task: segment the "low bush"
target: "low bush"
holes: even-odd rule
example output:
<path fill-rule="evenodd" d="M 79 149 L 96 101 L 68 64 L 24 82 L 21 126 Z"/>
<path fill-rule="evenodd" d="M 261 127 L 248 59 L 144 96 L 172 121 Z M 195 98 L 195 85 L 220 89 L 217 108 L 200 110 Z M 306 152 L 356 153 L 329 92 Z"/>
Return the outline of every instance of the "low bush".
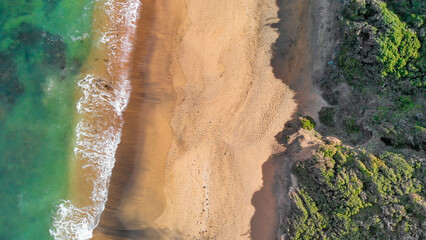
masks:
<path fill-rule="evenodd" d="M 315 128 L 316 124 L 313 118 L 312 118 L 308 116 L 304 117 L 300 117 L 299 119 L 303 129 L 309 130 L 313 130 Z"/>

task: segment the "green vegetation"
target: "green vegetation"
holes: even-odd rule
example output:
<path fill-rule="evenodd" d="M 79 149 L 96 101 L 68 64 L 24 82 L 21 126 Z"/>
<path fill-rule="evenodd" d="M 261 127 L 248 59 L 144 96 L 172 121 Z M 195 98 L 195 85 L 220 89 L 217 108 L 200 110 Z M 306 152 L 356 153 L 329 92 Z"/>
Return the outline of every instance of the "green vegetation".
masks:
<path fill-rule="evenodd" d="M 300 117 L 300 122 L 302 126 L 302 128 L 308 130 L 312 130 L 314 129 L 316 125 L 315 120 L 308 116 L 304 117 Z"/>
<path fill-rule="evenodd" d="M 419 55 L 420 43 L 415 32 L 409 28 L 404 22 L 401 22 L 397 15 L 387 9 L 385 3 L 380 2 L 379 4 L 382 15 L 382 21 L 390 27 L 383 33 L 379 33 L 378 40 L 380 51 L 378 58 L 384 65 L 384 69 L 382 71 L 382 75 L 385 76 L 392 74 L 396 75 L 397 78 L 408 76 L 409 72 L 406 65 L 412 60 L 418 59 Z M 414 69 L 414 66 L 410 67 Z"/>
<path fill-rule="evenodd" d="M 291 221 L 289 232 L 292 239 L 400 239 L 414 237 L 425 238 L 426 234 L 422 229 L 422 225 L 426 217 L 426 207 L 424 185 L 414 175 L 419 176 L 426 169 L 419 160 L 410 159 L 418 163 L 415 169 L 403 156 L 393 153 L 385 153 L 379 158 L 362 150 L 339 145 L 322 145 L 313 158 L 298 163 L 294 171 L 297 175 L 301 186 L 291 194 L 293 201 Z M 398 236 L 397 238 L 393 238 L 389 236 Z"/>
<path fill-rule="evenodd" d="M 355 133 L 359 131 L 359 128 L 356 123 L 355 119 L 351 118 L 352 119 L 348 119 L 345 123 L 345 126 L 346 130 L 349 134 L 351 133 Z"/>
<path fill-rule="evenodd" d="M 411 1 L 403 0 L 404 1 L 398 0 L 387 0 L 388 6 L 395 12 L 406 22 L 411 26 L 409 27 L 417 28 L 424 27 L 424 25 L 426 17 L 426 2 L 423 0 L 409 0 Z"/>
<path fill-rule="evenodd" d="M 377 0 L 350 0 L 343 8 L 340 24 L 342 36 L 342 43 L 337 58 L 337 65 L 327 69 L 327 81 L 322 82 L 323 97 L 333 108 L 323 108 L 320 113 L 320 121 L 333 133 L 355 144 L 368 141 L 374 135 L 390 139 L 391 145 L 401 148 L 409 147 L 418 151 L 426 146 L 424 127 L 426 107 L 426 59 L 426 35 L 424 31 L 424 22 L 426 9 L 424 1 L 392 0 L 381 1 Z M 335 92 L 336 87 L 344 83 L 348 83 L 350 90 Z M 351 102 L 342 104 L 338 101 L 339 95 L 343 95 Z M 352 124 L 354 119 L 356 125 Z"/>
<path fill-rule="evenodd" d="M 345 76 L 350 83 L 354 85 L 382 85 L 395 79 L 408 78 L 415 82 L 424 81 L 421 77 L 420 69 L 424 69 L 425 65 L 424 55 L 420 55 L 421 44 L 416 31 L 410 28 L 405 22 L 401 21 L 400 17 L 388 8 L 385 2 L 371 0 L 367 1 L 353 0 L 344 8 L 344 20 L 342 20 L 342 30 L 344 29 L 343 43 L 339 59 L 340 66 Z"/>
<path fill-rule="evenodd" d="M 323 107 L 319 113 L 319 118 L 320 122 L 326 125 L 327 126 L 332 127 L 334 124 L 334 109 L 330 107 Z"/>
<path fill-rule="evenodd" d="M 335 137 L 338 141 L 323 143 L 310 159 L 298 162 L 292 171 L 298 178 L 298 185 L 289 192 L 292 200 L 291 214 L 284 225 L 286 235 L 291 239 L 426 239 L 426 193 L 425 188 L 426 114 L 426 42 L 425 25 L 426 1 L 416 0 L 351 0 L 343 5 L 340 27 L 342 42 L 335 60 L 330 62 L 321 86 L 324 99 L 333 107 L 323 107 L 319 113 L 319 119 L 322 125 L 315 129 L 323 135 Z M 340 145 L 339 140 L 352 146 Z"/>

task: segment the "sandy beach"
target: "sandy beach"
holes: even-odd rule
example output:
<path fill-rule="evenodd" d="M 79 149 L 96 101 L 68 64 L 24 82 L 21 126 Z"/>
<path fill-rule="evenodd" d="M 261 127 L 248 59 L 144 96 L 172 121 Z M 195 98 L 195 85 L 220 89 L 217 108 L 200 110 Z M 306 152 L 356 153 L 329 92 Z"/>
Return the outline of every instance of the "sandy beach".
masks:
<path fill-rule="evenodd" d="M 136 35 L 137 41 L 131 63 L 131 75 L 132 91 L 129 104 L 124 114 L 123 136 L 117 152 L 117 161 L 112 176 L 107 205 L 93 239 L 273 239 L 277 225 L 275 200 L 272 190 L 274 165 L 263 166 L 272 155 L 282 150 L 275 137 L 296 110 L 293 92 L 279 79 L 275 77 L 271 64 L 272 52 L 271 47 L 279 35 L 271 25 L 278 22 L 278 7 L 275 1 L 244 1 L 152 0 L 144 1 Z"/>
<path fill-rule="evenodd" d="M 155 222 L 160 229 L 168 229 L 186 239 L 270 239 L 274 234 L 276 218 L 272 191 L 264 191 L 261 197 L 254 199 L 253 195 L 263 186 L 262 166 L 279 147 L 274 138 L 292 114 L 295 108 L 292 91 L 279 80 L 275 78 L 270 64 L 271 54 L 270 47 L 277 37 L 277 33 L 268 25 L 277 20 L 277 8 L 274 1 L 189 1 L 187 4 L 189 25 L 185 32 L 178 50 L 177 64 L 175 70 L 182 75 L 173 74 L 177 99 L 171 125 L 175 136 L 168 154 L 165 176 L 166 182 L 166 206 L 164 212 Z M 264 202 L 262 213 L 268 213 L 261 219 L 253 219 L 255 213 L 254 200 Z"/>

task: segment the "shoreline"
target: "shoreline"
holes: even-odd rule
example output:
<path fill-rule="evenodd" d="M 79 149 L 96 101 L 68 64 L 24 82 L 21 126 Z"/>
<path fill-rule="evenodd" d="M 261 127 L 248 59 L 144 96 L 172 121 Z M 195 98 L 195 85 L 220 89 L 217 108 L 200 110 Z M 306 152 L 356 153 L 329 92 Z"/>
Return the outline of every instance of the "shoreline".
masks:
<path fill-rule="evenodd" d="M 127 85 L 128 70 L 126 66 L 131 45 L 133 32 L 133 23 L 137 18 L 139 5 L 138 1 L 107 0 L 94 3 L 92 30 L 92 47 L 89 55 L 81 69 L 80 76 L 76 90 L 77 106 L 74 153 L 71 157 L 70 176 L 70 191 L 68 199 L 63 201 L 57 206 L 57 210 L 53 217 L 53 225 L 49 233 L 56 239 L 86 239 L 91 238 L 93 229 L 97 226 L 107 198 L 107 192 L 110 176 L 115 160 L 115 149 L 120 141 L 122 121 L 121 114 L 127 103 L 127 95 L 130 90 Z"/>
<path fill-rule="evenodd" d="M 164 180 L 158 173 L 164 171 L 167 153 L 173 137 L 170 123 L 172 112 L 175 102 L 173 97 L 174 93 L 173 85 L 168 76 L 169 69 L 168 60 L 170 51 L 164 51 L 171 48 L 173 40 L 167 35 L 167 31 L 173 31 L 171 21 L 177 16 L 162 10 L 163 6 L 160 1 L 144 1 L 136 33 L 137 43 L 132 54 L 130 74 L 132 90 L 128 106 L 123 116 L 124 121 L 122 141 L 117 151 L 117 163 L 112 176 L 107 205 L 99 226 L 95 231 L 95 239 L 103 239 L 111 237 L 132 236 L 136 234 L 149 238 L 157 239 L 158 234 L 155 229 L 154 220 L 161 214 L 164 207 Z M 178 4 L 175 0 L 174 4 Z"/>

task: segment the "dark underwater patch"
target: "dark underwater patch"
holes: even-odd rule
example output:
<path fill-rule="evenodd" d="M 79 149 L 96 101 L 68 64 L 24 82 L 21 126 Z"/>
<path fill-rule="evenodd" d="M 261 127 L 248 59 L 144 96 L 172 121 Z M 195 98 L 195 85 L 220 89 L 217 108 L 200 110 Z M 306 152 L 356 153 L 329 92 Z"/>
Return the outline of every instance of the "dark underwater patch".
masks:
<path fill-rule="evenodd" d="M 16 100 L 19 96 L 24 90 L 23 86 L 18 80 L 16 73 L 16 66 L 13 60 L 11 55 L 0 52 L 0 63 L 1 61 L 0 68 L 0 101 L 3 105 L 4 103 L 9 104 L 14 104 Z"/>
<path fill-rule="evenodd" d="M 38 52 L 43 58 L 40 63 L 42 68 L 56 71 L 60 71 L 66 69 L 66 46 L 63 39 L 60 35 L 50 33 L 32 24 L 24 22 L 20 24 L 18 28 L 13 31 L 15 33 L 13 37 L 16 46 L 13 47 L 16 54 L 22 53 L 25 54 L 25 59 L 28 61 Z"/>
<path fill-rule="evenodd" d="M 57 6 L 58 4 L 61 0 L 44 0 L 45 6 L 45 10 L 47 15 L 51 13 Z"/>
<path fill-rule="evenodd" d="M 24 86 L 18 81 L 16 64 L 14 62 L 11 55 L 5 54 L 7 53 L 0 52 L 0 126 L 4 118 L 24 91 Z"/>

